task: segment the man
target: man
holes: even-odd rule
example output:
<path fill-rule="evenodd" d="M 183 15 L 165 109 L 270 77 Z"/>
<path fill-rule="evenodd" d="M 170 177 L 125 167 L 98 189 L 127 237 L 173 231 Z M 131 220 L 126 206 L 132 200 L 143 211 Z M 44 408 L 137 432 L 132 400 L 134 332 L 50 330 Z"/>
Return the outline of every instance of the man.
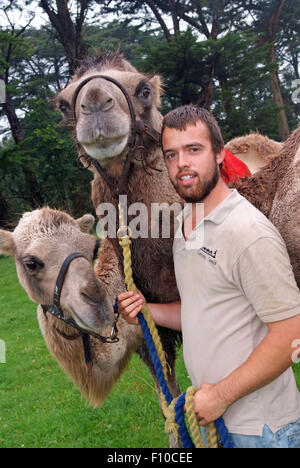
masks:
<path fill-rule="evenodd" d="M 175 239 L 173 248 L 176 279 L 182 302 L 170 304 L 147 304 L 157 324 L 178 330 L 182 328 L 184 360 L 193 385 L 200 387 L 194 398 L 194 408 L 200 425 L 203 426 L 223 415 L 235 447 L 300 447 L 300 399 L 291 367 L 294 340 L 300 339 L 300 293 L 295 281 L 285 245 L 279 233 L 269 220 L 236 191 L 229 189 L 220 176 L 220 169 L 224 156 L 224 143 L 216 121 L 207 111 L 196 106 L 185 106 L 168 113 L 163 122 L 162 143 L 165 160 L 171 181 L 179 195 L 192 205 L 189 216 L 179 218 L 183 236 Z M 136 316 L 145 300 L 141 294 L 124 293 L 119 296 L 120 311 L 130 323 L 137 323 Z M 204 244 L 202 248 L 188 249 L 187 244 L 194 239 L 200 226 L 204 229 Z M 196 218 L 199 202 L 204 204 L 203 219 Z"/>

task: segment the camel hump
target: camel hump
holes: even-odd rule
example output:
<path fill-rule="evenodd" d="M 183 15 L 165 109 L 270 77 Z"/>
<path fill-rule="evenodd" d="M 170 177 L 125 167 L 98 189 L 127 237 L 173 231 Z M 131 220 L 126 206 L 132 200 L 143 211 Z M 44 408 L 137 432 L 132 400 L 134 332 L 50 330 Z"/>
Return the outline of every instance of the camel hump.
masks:
<path fill-rule="evenodd" d="M 253 132 L 244 136 L 234 138 L 225 145 L 225 148 L 245 163 L 253 174 L 263 167 L 280 152 L 283 143 L 280 143 L 256 132 Z"/>

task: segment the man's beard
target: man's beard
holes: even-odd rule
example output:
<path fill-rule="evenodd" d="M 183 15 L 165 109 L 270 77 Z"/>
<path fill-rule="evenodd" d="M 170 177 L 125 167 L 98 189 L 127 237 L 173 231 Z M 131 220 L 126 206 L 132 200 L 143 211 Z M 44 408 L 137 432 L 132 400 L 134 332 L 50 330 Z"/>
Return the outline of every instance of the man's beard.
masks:
<path fill-rule="evenodd" d="M 173 186 L 179 195 L 188 203 L 198 203 L 203 201 L 211 192 L 215 187 L 220 177 L 219 168 L 215 160 L 215 162 L 212 175 L 201 181 L 197 173 L 198 182 L 193 189 L 193 193 L 190 195 L 186 195 L 187 189 L 179 184 L 172 181 Z"/>

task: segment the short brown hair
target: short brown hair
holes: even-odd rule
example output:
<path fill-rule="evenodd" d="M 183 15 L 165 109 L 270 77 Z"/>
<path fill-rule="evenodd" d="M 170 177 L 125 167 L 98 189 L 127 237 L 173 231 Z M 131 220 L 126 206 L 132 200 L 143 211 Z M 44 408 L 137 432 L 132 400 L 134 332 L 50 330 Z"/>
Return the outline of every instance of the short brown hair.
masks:
<path fill-rule="evenodd" d="M 187 125 L 196 125 L 197 122 L 200 121 L 208 128 L 210 134 L 211 140 L 212 148 L 215 154 L 219 153 L 224 147 L 224 141 L 219 127 L 217 122 L 211 113 L 205 109 L 199 106 L 195 105 L 184 105 L 173 110 L 166 115 L 163 120 L 162 126 L 161 137 L 166 127 L 176 129 L 182 131 L 186 130 Z"/>

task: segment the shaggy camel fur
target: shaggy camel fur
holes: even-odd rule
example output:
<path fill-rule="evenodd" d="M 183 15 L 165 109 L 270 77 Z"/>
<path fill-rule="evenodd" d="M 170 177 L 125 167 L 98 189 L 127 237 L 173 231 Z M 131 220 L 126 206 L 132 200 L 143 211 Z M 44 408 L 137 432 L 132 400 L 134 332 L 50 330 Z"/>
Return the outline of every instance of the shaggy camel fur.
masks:
<path fill-rule="evenodd" d="M 0 230 L 0 253 L 13 256 L 16 262 L 18 278 L 31 300 L 39 304 L 53 305 L 53 294 L 58 274 L 63 263 L 67 256 L 75 252 L 83 254 L 85 258 L 78 258 L 71 263 L 62 288 L 61 305 L 65 316 L 73 318 L 80 327 L 109 336 L 113 319 L 112 308 L 113 296 L 124 286 L 115 282 L 110 289 L 111 297 L 107 296 L 106 289 L 95 274 L 93 260 L 98 250 L 95 237 L 87 233 L 94 223 L 94 217 L 88 214 L 76 221 L 65 213 L 47 208 L 43 208 L 23 215 L 17 227 L 13 233 Z M 47 346 L 60 365 L 74 381 L 84 396 L 95 405 L 103 401 L 127 364 L 131 354 L 141 340 L 141 334 L 138 327 L 131 327 L 121 317 L 118 324 L 120 342 L 114 344 L 104 344 L 91 336 L 91 349 L 93 356 L 93 369 L 87 370 L 81 338 L 69 341 L 62 337 L 61 333 L 71 336 L 77 333 L 68 325 L 49 314 L 45 316 L 40 305 L 38 311 L 38 320 Z"/>
<path fill-rule="evenodd" d="M 265 166 L 272 158 L 278 154 L 283 144 L 270 139 L 256 132 L 253 132 L 248 135 L 237 137 L 228 142 L 225 146 L 228 150 L 248 166 L 252 174 L 256 173 L 261 168 Z"/>
<path fill-rule="evenodd" d="M 240 193 L 269 218 L 271 222 L 275 225 L 281 234 L 286 244 L 297 283 L 300 288 L 300 126 L 299 126 L 283 144 L 279 154 L 270 160 L 266 166 L 252 176 L 237 183 L 236 186 Z"/>
<path fill-rule="evenodd" d="M 132 100 L 137 117 L 159 132 L 161 127 L 162 117 L 157 108 L 160 102 L 161 84 L 159 77 L 150 78 L 140 73 L 119 54 L 98 56 L 83 63 L 75 75 L 72 82 L 56 97 L 57 107 L 62 111 L 65 121 L 70 123 L 77 140 L 80 144 L 79 153 L 84 156 L 83 162 L 87 155 L 99 160 L 114 182 L 118 183 L 131 130 L 131 124 L 127 102 L 117 86 L 100 78 L 92 80 L 83 87 L 78 96 L 76 104 L 77 126 L 72 122 L 71 107 L 72 98 L 78 85 L 89 76 L 101 73 L 118 80 L 127 90 Z M 133 239 L 132 250 L 132 260 L 134 281 L 149 302 L 165 303 L 179 300 L 174 271 L 172 251 L 172 239 L 160 238 L 151 238 L 151 222 L 149 222 L 149 237 Z M 171 185 L 163 160 L 161 149 L 146 139 L 148 150 L 146 165 L 148 171 L 144 170 L 144 163 L 137 159 L 133 159 L 127 193 L 129 206 L 136 202 L 145 204 L 151 214 L 151 204 L 182 202 Z M 125 291 L 122 251 L 116 238 L 106 238 L 102 243 L 95 274 L 106 286 L 108 296 L 112 296 L 111 292 L 120 293 Z M 174 397 L 180 393 L 176 380 L 175 363 L 176 346 L 179 340 L 179 333 L 159 327 L 160 334 L 170 369 L 169 385 Z M 104 202 L 110 203 L 117 209 L 119 201 L 96 171 L 91 167 L 94 172 L 94 179 L 92 185 L 92 199 L 100 219 L 104 217 L 97 208 Z M 144 341 L 137 351 L 150 370 L 157 385 L 154 370 Z"/>

